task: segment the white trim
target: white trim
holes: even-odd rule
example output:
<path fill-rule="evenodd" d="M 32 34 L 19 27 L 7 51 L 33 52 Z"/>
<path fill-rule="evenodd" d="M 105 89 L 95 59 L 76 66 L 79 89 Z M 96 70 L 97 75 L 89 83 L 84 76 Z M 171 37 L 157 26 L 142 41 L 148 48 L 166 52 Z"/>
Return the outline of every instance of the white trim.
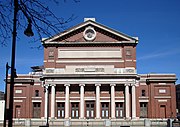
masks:
<path fill-rule="evenodd" d="M 34 99 L 41 99 L 43 97 L 31 97 Z"/>
<path fill-rule="evenodd" d="M 57 60 L 56 63 L 79 63 L 77 62 L 86 63 L 93 63 L 91 62 L 96 63 L 104 63 L 115 62 L 119 62 L 117 63 L 122 62 L 124 62 L 124 60 L 118 59 L 109 59 L 111 60 L 107 59 L 109 60 L 85 60 L 87 61 L 83 60 Z"/>
<path fill-rule="evenodd" d="M 16 89 L 18 90 L 15 90 L 16 95 L 17 94 L 20 94 L 24 91 L 20 89 Z"/>
<path fill-rule="evenodd" d="M 23 102 L 23 100 L 14 100 L 14 102 Z"/>
<path fill-rule="evenodd" d="M 167 100 L 158 100 L 158 102 L 167 102 Z"/>
<path fill-rule="evenodd" d="M 70 97 L 70 99 L 80 99 L 80 97 Z"/>
<path fill-rule="evenodd" d="M 160 85 L 166 85 L 166 83 L 157 83 Z"/>
<path fill-rule="evenodd" d="M 65 102 L 65 100 L 56 100 L 56 102 Z"/>
<path fill-rule="evenodd" d="M 80 102 L 80 100 L 70 100 L 70 102 Z"/>
<path fill-rule="evenodd" d="M 78 79 L 74 78 L 76 79 L 54 79 L 54 81 L 48 80 L 47 78 L 46 82 L 49 83 L 53 83 L 58 85 L 59 84 L 68 84 L 66 83 L 71 84 L 83 84 L 81 83 L 90 84 L 98 84 L 96 83 L 105 84 L 114 84 L 112 83 L 117 84 L 121 84 L 130 83 L 128 84 L 134 83 L 134 82 L 133 78 L 132 80 L 122 79 L 95 79 L 97 80 L 91 79 Z"/>
<path fill-rule="evenodd" d="M 148 99 L 150 97 L 144 96 L 140 96 L 139 99 Z"/>
<path fill-rule="evenodd" d="M 100 100 L 100 102 L 110 102 L 110 100 Z"/>
<path fill-rule="evenodd" d="M 115 99 L 124 99 L 126 97 L 115 97 Z"/>
<path fill-rule="evenodd" d="M 22 85 L 22 83 L 16 83 L 13 85 L 17 86 Z"/>
<path fill-rule="evenodd" d="M 64 99 L 66 97 L 57 97 L 55 98 L 60 98 Z"/>
<path fill-rule="evenodd" d="M 46 62 L 54 62 L 54 60 L 49 60 Z"/>
<path fill-rule="evenodd" d="M 139 100 L 139 102 L 149 102 L 149 100 Z"/>
<path fill-rule="evenodd" d="M 123 100 L 115 100 L 115 102 L 126 102 Z"/>
<path fill-rule="evenodd" d="M 153 98 L 157 99 L 161 99 L 165 98 L 170 99 L 172 97 L 170 96 L 156 96 Z"/>
<path fill-rule="evenodd" d="M 42 100 L 32 100 L 32 102 L 42 102 Z"/>
<path fill-rule="evenodd" d="M 87 25 L 92 25 L 102 29 L 111 33 L 118 36 L 128 40 L 130 40 L 128 41 L 133 40 L 129 37 L 125 37 L 129 35 L 124 35 L 121 33 L 114 31 L 116 30 L 113 31 L 105 27 L 98 24 L 94 23 L 90 21 L 88 21 L 74 28 L 70 29 L 70 30 L 63 33 L 61 33 L 57 35 L 50 39 L 45 40 L 47 39 L 42 39 L 42 42 L 47 43 L 54 40 L 67 34 L 74 31 Z M 136 40 L 138 41 L 137 38 Z"/>
<path fill-rule="evenodd" d="M 28 97 L 26 97 L 13 97 L 16 98 L 23 98 L 21 99 L 26 98 Z"/>
<path fill-rule="evenodd" d="M 105 98 L 103 99 L 109 99 L 111 97 L 100 97 L 101 99 Z"/>
<path fill-rule="evenodd" d="M 124 61 L 132 62 L 134 60 L 126 60 Z"/>
<path fill-rule="evenodd" d="M 96 100 L 96 98 L 94 97 L 84 97 L 84 100 Z"/>
<path fill-rule="evenodd" d="M 41 85 L 41 83 L 34 83 L 34 85 Z"/>

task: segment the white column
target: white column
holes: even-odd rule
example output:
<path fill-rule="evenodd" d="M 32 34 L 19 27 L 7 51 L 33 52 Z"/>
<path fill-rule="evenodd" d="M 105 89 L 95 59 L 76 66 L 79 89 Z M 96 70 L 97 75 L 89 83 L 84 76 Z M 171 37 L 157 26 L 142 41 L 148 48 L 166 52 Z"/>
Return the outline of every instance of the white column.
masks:
<path fill-rule="evenodd" d="M 64 85 L 65 87 L 65 118 L 68 119 L 69 119 L 69 88 L 70 84 L 66 84 Z"/>
<path fill-rule="evenodd" d="M 126 114 L 126 118 L 129 119 L 130 118 L 129 113 L 130 109 L 129 108 L 129 103 L 130 105 L 129 100 L 129 84 L 125 84 L 125 106 L 126 110 L 125 108 Z"/>
<path fill-rule="evenodd" d="M 52 84 L 51 89 L 51 118 L 55 118 L 55 84 Z"/>
<path fill-rule="evenodd" d="M 96 88 L 96 119 L 100 119 L 100 88 L 101 84 L 95 84 Z"/>
<path fill-rule="evenodd" d="M 136 88 L 135 84 L 132 84 L 132 119 L 136 119 L 136 89 L 134 88 Z"/>
<path fill-rule="evenodd" d="M 84 119 L 84 88 L 85 84 L 79 84 L 80 88 L 80 119 Z"/>
<path fill-rule="evenodd" d="M 46 83 L 44 87 L 45 93 L 45 101 L 44 105 L 45 103 L 44 114 L 44 118 L 45 118 L 49 117 L 46 115 L 48 115 L 47 111 L 48 105 L 48 93 L 49 95 L 48 89 L 49 85 L 47 84 Z"/>
<path fill-rule="evenodd" d="M 115 88 L 116 84 L 110 84 L 111 88 L 111 118 L 114 119 L 115 117 Z"/>

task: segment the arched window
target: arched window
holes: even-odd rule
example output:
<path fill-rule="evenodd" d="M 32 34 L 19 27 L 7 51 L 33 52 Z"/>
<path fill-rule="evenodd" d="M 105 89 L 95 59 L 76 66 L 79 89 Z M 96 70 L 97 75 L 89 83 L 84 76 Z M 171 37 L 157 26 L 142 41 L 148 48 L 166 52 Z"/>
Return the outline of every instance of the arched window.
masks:
<path fill-rule="evenodd" d="M 38 97 L 39 95 L 39 90 L 35 90 L 35 96 Z"/>
<path fill-rule="evenodd" d="M 142 96 L 146 96 L 145 90 L 142 90 L 141 95 Z"/>

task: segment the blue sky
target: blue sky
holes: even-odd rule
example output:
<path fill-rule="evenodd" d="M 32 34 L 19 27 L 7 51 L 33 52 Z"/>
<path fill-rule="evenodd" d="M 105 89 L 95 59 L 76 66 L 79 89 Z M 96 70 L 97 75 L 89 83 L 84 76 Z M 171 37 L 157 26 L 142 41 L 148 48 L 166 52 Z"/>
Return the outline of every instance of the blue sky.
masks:
<path fill-rule="evenodd" d="M 72 14 L 76 15 L 78 17 L 76 19 L 68 24 L 68 28 L 82 22 L 85 17 L 95 17 L 97 22 L 101 23 L 118 31 L 122 32 L 131 36 L 135 36 L 139 37 L 139 43 L 137 47 L 137 70 L 139 74 L 150 73 L 175 73 L 180 80 L 180 78 L 180 17 L 180 0 L 81 0 L 77 3 L 75 3 L 70 0 L 65 0 L 68 2 L 60 2 L 58 7 L 48 1 L 48 3 L 57 16 L 67 18 Z M 16 67 L 17 73 L 25 74 L 31 71 L 30 66 L 43 65 L 43 50 L 31 49 L 30 47 L 39 45 L 40 41 L 36 43 L 28 43 L 32 39 L 24 36 L 22 30 L 17 30 L 19 37 L 17 40 L 16 53 Z M 10 63 L 11 51 L 11 40 L 7 46 L 8 47 L 0 47 L 0 90 L 4 90 L 5 66 L 6 62 Z M 180 81 L 179 79 L 176 83 L 179 85 Z"/>

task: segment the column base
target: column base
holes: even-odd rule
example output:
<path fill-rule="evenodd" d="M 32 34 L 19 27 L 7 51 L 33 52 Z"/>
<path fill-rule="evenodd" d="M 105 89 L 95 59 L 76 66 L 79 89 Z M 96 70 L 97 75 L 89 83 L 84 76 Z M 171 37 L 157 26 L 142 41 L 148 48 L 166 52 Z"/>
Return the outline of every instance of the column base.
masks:
<path fill-rule="evenodd" d="M 85 119 L 85 117 L 79 117 L 79 119 Z"/>
<path fill-rule="evenodd" d="M 138 117 L 132 117 L 133 120 L 138 120 L 140 118 Z"/>
<path fill-rule="evenodd" d="M 125 120 L 131 120 L 131 117 L 125 117 Z"/>

